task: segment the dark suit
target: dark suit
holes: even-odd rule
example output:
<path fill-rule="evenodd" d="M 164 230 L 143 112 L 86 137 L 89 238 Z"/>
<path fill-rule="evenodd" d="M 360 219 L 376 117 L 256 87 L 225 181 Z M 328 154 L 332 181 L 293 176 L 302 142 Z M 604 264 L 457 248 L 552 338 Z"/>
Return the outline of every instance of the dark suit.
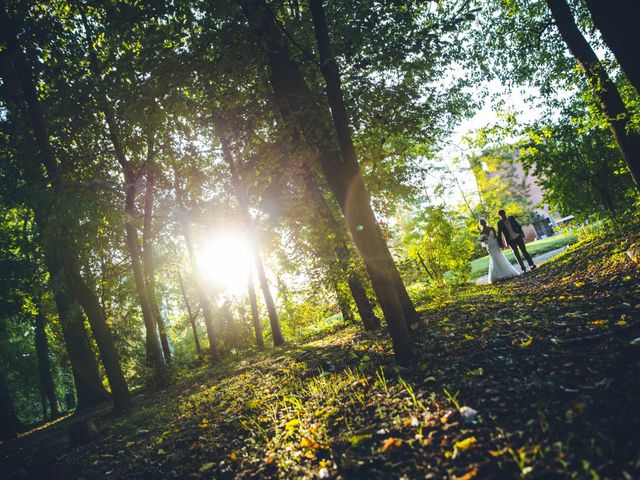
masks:
<path fill-rule="evenodd" d="M 498 223 L 498 239 L 501 246 L 508 244 L 512 250 L 523 272 L 526 271 L 524 263 L 520 255 L 520 251 L 527 261 L 530 267 L 534 266 L 533 260 L 527 251 L 524 241 L 524 235 L 522 227 L 513 216 L 508 216 L 506 220 L 507 221 L 501 219 Z M 513 239 L 510 236 L 505 222 L 508 221 L 514 233 L 519 234 L 517 238 Z"/>

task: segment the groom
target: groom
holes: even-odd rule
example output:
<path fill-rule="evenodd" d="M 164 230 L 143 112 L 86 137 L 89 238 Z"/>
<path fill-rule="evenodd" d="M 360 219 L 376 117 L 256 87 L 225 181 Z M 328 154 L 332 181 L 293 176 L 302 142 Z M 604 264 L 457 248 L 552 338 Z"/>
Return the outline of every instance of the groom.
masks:
<path fill-rule="evenodd" d="M 498 239 L 501 247 L 504 248 L 506 242 L 512 250 L 521 268 L 523 273 L 525 273 L 526 269 L 523 261 L 520 255 L 520 251 L 524 256 L 532 270 L 536 268 L 530 255 L 526 250 L 523 231 L 521 226 L 513 216 L 507 216 L 504 210 L 499 210 L 498 213 L 501 219 L 498 223 Z"/>

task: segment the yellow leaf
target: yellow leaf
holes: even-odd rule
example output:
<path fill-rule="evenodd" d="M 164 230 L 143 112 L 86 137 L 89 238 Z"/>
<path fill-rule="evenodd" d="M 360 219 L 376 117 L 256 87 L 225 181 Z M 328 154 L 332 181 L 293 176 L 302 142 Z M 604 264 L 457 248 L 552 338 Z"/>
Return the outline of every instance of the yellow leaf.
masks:
<path fill-rule="evenodd" d="M 230 455 L 230 459 L 233 461 L 237 460 L 238 456 L 236 452 L 232 452 Z"/>
<path fill-rule="evenodd" d="M 528 337 L 528 339 L 520 343 L 519 346 L 523 348 L 529 347 L 533 342 L 533 337 Z"/>
<path fill-rule="evenodd" d="M 388 437 L 384 442 L 382 447 L 381 448 L 381 452 L 385 452 L 391 448 L 401 446 L 404 440 L 393 437 Z"/>
<path fill-rule="evenodd" d="M 607 321 L 605 320 L 595 320 L 591 322 L 590 321 L 590 325 L 595 326 L 605 326 L 607 325 Z"/>
<path fill-rule="evenodd" d="M 615 325 L 619 326 L 623 326 L 627 325 L 627 322 L 624 320 L 620 320 L 616 322 Z"/>
<path fill-rule="evenodd" d="M 473 436 L 467 438 L 455 443 L 454 446 L 457 450 L 463 451 L 467 450 L 469 447 L 477 442 L 477 439 Z"/>
<path fill-rule="evenodd" d="M 478 473 L 478 470 L 474 468 L 462 476 L 461 477 L 457 477 L 456 476 L 457 480 L 470 480 L 475 477 Z"/>
<path fill-rule="evenodd" d="M 581 287 L 585 285 L 585 283 L 581 281 L 577 281 L 579 282 L 575 282 L 575 286 L 577 287 Z"/>
<path fill-rule="evenodd" d="M 498 450 L 489 450 L 489 454 L 495 457 L 497 457 L 503 455 L 508 450 L 505 448 Z"/>
<path fill-rule="evenodd" d="M 474 337 L 471 335 L 465 333 L 464 336 L 465 340 L 474 340 Z"/>

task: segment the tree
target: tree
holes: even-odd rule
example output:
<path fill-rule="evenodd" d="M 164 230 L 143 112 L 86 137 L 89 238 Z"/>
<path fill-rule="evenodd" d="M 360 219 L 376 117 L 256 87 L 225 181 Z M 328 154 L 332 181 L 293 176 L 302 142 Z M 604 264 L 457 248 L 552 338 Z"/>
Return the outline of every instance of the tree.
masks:
<path fill-rule="evenodd" d="M 623 0 L 618 0 L 605 2 L 601 0 L 585 0 L 594 24 L 600 32 L 605 42 L 614 55 L 625 74 L 636 90 L 640 95 L 640 67 L 634 46 L 637 42 L 637 24 L 633 15 L 629 15 L 629 4 Z"/>
<path fill-rule="evenodd" d="M 16 437 L 20 428 L 20 424 L 16 415 L 13 402 L 7 385 L 1 371 L 0 374 L 0 439 L 5 440 L 9 440 Z"/>
<path fill-rule="evenodd" d="M 157 326 L 164 357 L 168 363 L 171 358 L 171 352 L 168 337 L 164 320 L 160 312 L 156 293 L 155 270 L 155 261 L 153 247 L 153 210 L 154 196 L 155 174 L 150 170 L 146 175 L 146 183 L 144 203 L 144 212 L 143 235 L 143 252 L 142 259 L 145 282 L 153 312 Z"/>
<path fill-rule="evenodd" d="M 526 136 L 521 143 L 521 159 L 525 168 L 532 169 L 544 193 L 543 200 L 558 211 L 584 218 L 603 211 L 610 215 L 614 214 L 626 203 L 625 194 L 632 185 L 631 181 L 624 173 L 624 161 L 609 132 L 595 126 L 585 127 L 570 116 L 564 116 L 555 122 L 542 122 L 524 128 Z"/>
<path fill-rule="evenodd" d="M 220 122 L 218 125 L 218 134 L 220 138 L 223 159 L 227 164 L 231 173 L 232 181 L 239 206 L 239 213 L 247 229 L 251 232 L 250 236 L 252 240 L 254 252 L 254 260 L 256 271 L 263 294 L 270 322 L 273 341 L 275 346 L 280 346 L 285 344 L 275 303 L 272 297 L 261 254 L 260 255 L 259 245 L 253 222 L 249 210 L 249 206 L 246 194 L 243 187 L 243 181 L 238 171 L 238 167 L 232 153 L 228 138 L 223 126 Z M 253 283 L 252 281 L 249 286 L 249 294 L 251 297 L 251 290 Z M 254 317 L 254 326 L 258 323 Z M 256 336 L 258 336 L 258 331 L 256 328 Z M 254 312 L 252 303 L 252 314 Z"/>
<path fill-rule="evenodd" d="M 436 289 L 440 289 L 444 286 L 451 284 L 460 284 L 469 280 L 471 269 L 470 261 L 474 248 L 474 240 L 462 218 L 452 212 L 444 205 L 427 206 L 413 213 L 403 225 L 404 236 L 402 244 L 407 246 L 407 258 L 422 268 L 429 284 Z"/>
<path fill-rule="evenodd" d="M 53 282 L 51 287 L 55 290 L 60 290 L 60 280 L 65 283 L 69 293 L 82 305 L 93 330 L 113 393 L 116 408 L 126 409 L 129 405 L 128 389 L 121 370 L 118 356 L 101 307 L 95 294 L 82 279 L 72 240 L 68 235 L 63 222 L 61 222 L 62 228 L 56 227 L 52 221 L 50 207 L 37 202 L 34 206 L 35 216 L 43 237 L 43 248 Z M 40 162 L 47 172 L 49 182 L 53 184 L 55 190 L 60 191 L 61 185 L 57 163 L 49 139 L 47 124 L 38 99 L 33 79 L 25 57 L 17 41 L 16 35 L 7 15 L 4 4 L 0 4 L 0 22 L 5 33 L 3 40 L 11 54 L 21 86 L 21 91 L 27 105 L 32 129 L 38 146 Z M 66 326 L 69 338 L 78 348 L 72 346 L 83 359 L 79 358 L 74 369 L 80 375 L 89 369 L 87 377 L 94 386 L 87 384 L 86 391 L 93 390 L 88 396 L 87 407 L 105 397 L 104 388 L 100 385 L 94 360 L 84 364 L 93 354 L 81 345 L 86 343 L 75 319 Z M 31 183 L 45 189 L 47 182 L 39 171 L 39 167 L 25 160 L 24 165 L 25 174 Z M 57 296 L 61 313 L 71 307 L 65 293 L 60 292 Z M 52 234 L 57 234 L 67 249 L 67 254 L 61 254 L 62 250 L 50 243 L 55 241 Z M 86 404 L 78 391 L 78 406 Z M 60 274 L 64 278 L 55 278 Z"/>
<path fill-rule="evenodd" d="M 566 43 L 568 48 L 576 59 L 588 81 L 598 102 L 607 118 L 612 132 L 629 168 L 632 177 L 637 188 L 640 188 L 640 134 L 632 130 L 630 126 L 630 116 L 617 88 L 600 62 L 595 53 L 576 25 L 572 12 L 566 0 L 546 0 L 560 34 Z"/>
<path fill-rule="evenodd" d="M 317 148 L 319 164 L 339 204 L 351 233 L 366 266 L 379 302 L 383 310 L 394 344 L 394 352 L 399 363 L 408 364 L 412 356 L 412 345 L 407 324 L 391 270 L 392 260 L 370 205 L 360 169 L 354 158 L 343 158 L 339 150 L 330 141 L 335 137 L 329 126 L 332 122 L 323 113 L 322 106 L 317 104 L 305 81 L 298 65 L 291 59 L 285 41 L 269 13 L 258 2 L 242 1 L 241 6 L 255 33 L 258 43 L 267 57 L 270 73 L 269 78 L 280 113 L 290 127 L 298 128 L 307 142 Z"/>
<path fill-rule="evenodd" d="M 98 103 L 106 121 L 110 138 L 116 159 L 123 171 L 125 196 L 125 211 L 128 219 L 125 225 L 127 246 L 130 257 L 146 331 L 148 348 L 157 379 L 161 383 L 166 383 L 168 373 L 158 334 L 157 325 L 147 287 L 145 283 L 140 242 L 134 220 L 136 216 L 136 205 L 137 185 L 141 175 L 140 171 L 136 172 L 126 155 L 114 111 L 102 88 L 102 74 L 97 55 L 95 50 L 91 28 L 82 9 L 81 14 L 86 37 L 90 68 L 93 78 L 95 93 Z M 154 154 L 154 138 L 149 138 L 147 142 L 147 162 L 152 161 Z"/>
<path fill-rule="evenodd" d="M 47 337 L 45 329 L 46 325 L 46 320 L 42 312 L 37 312 L 35 319 L 35 346 L 38 363 L 38 369 L 40 384 L 43 400 L 43 418 L 56 418 L 60 413 L 58 407 L 54 384 L 51 371 L 51 363 L 49 357 L 49 349 Z M 48 403 L 50 413 L 49 417 L 47 417 L 45 399 Z"/>

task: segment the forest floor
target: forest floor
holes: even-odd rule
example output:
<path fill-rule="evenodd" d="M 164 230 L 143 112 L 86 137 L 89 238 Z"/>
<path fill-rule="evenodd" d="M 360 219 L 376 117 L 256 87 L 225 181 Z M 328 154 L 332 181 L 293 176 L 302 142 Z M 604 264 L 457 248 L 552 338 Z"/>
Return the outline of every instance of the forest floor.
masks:
<path fill-rule="evenodd" d="M 93 414 L 100 431 L 91 443 L 71 449 L 66 432 L 72 417 L 0 446 L 1 477 L 12 478 L 425 478 L 612 478 L 640 478 L 640 272 L 625 255 L 623 245 L 640 239 L 635 234 L 630 238 L 578 244 L 535 271 L 499 285 L 469 285 L 449 299 L 431 303 L 421 309 L 428 326 L 417 336 L 418 358 L 413 369 L 396 368 L 385 333 L 366 334 L 353 327 L 344 327 L 295 345 L 242 359 L 228 358 L 219 366 L 181 380 L 165 390 L 139 395 L 132 413 L 117 416 L 104 409 Z"/>

